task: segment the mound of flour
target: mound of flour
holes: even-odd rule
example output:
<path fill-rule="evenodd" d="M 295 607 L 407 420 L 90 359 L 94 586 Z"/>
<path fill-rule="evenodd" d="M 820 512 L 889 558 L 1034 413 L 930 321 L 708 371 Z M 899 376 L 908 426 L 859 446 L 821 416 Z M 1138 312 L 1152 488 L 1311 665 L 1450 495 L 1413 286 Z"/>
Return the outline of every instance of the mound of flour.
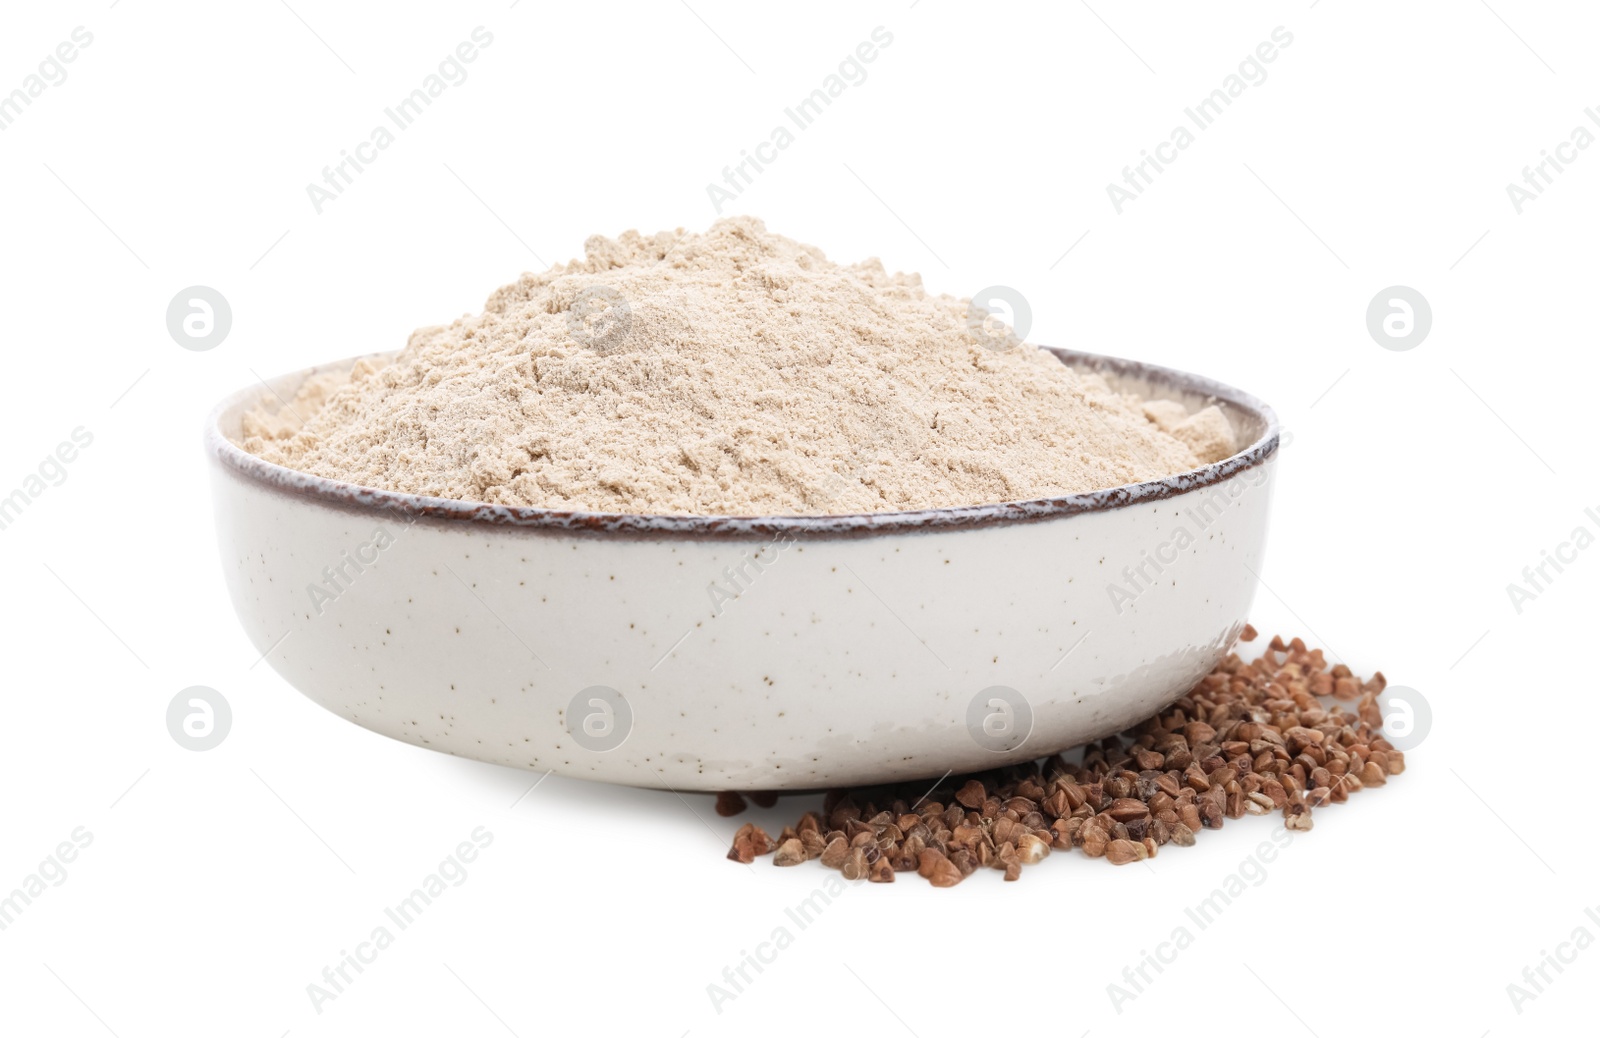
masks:
<path fill-rule="evenodd" d="M 1123 396 L 989 322 L 970 323 L 967 301 L 925 293 L 918 275 L 888 274 L 877 260 L 835 265 L 817 249 L 769 232 L 758 219 L 719 220 L 708 232 L 590 238 L 586 258 L 523 277 L 491 295 L 482 314 L 418 330 L 392 362 L 358 362 L 348 375 L 312 379 L 288 405 L 270 398 L 245 418 L 242 447 L 268 460 L 305 472 L 365 486 L 472 501 L 579 511 L 721 515 L 828 514 L 959 506 L 1059 496 L 1170 475 L 1232 454 L 1234 434 L 1216 407 L 1189 416 L 1180 405 Z"/>

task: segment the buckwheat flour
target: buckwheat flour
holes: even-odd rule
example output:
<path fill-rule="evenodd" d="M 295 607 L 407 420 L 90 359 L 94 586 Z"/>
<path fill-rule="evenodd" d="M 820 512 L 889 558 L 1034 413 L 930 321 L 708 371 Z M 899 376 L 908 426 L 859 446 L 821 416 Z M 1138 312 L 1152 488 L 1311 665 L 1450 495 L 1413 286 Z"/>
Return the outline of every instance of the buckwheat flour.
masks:
<path fill-rule="evenodd" d="M 817 249 L 768 232 L 758 219 L 719 220 L 706 234 L 676 232 L 589 239 L 586 258 L 523 277 L 491 295 L 482 314 L 417 331 L 392 362 L 359 362 L 348 376 L 313 379 L 286 408 L 270 399 L 245 418 L 243 447 L 265 459 L 312 474 L 377 488 L 500 504 L 604 512 L 736 515 L 846 513 L 956 506 L 1059 496 L 1167 476 L 1230 455 L 1236 447 L 1226 419 L 1214 406 L 1190 416 L 1180 404 L 1120 396 L 1097 377 L 1079 375 L 1036 346 L 1009 339 L 1009 348 L 993 348 L 993 323 L 969 328 L 967 301 L 926 294 L 917 275 L 887 273 L 878 260 L 836 265 Z"/>

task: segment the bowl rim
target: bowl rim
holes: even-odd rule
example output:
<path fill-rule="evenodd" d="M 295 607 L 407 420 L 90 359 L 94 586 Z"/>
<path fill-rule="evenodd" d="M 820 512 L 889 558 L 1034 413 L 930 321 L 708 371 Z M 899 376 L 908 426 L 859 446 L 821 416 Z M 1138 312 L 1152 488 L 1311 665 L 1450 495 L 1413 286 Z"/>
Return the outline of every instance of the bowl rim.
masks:
<path fill-rule="evenodd" d="M 1069 367 L 1146 383 L 1170 391 L 1199 397 L 1251 415 L 1263 429 L 1255 441 L 1223 460 L 1157 479 L 1060 497 L 919 510 L 815 515 L 724 516 L 582 512 L 490 504 L 378 489 L 303 473 L 250 454 L 221 432 L 224 414 L 254 398 L 269 381 L 233 392 L 214 408 L 205 421 L 206 452 L 227 472 L 246 481 L 314 503 L 347 510 L 394 515 L 409 521 L 434 520 L 552 532 L 656 537 L 814 539 L 981 528 L 1052 520 L 1176 497 L 1213 487 L 1248 469 L 1264 464 L 1279 448 L 1280 426 L 1274 409 L 1251 394 L 1206 377 L 1146 362 L 1042 345 Z M 393 355 L 380 353 L 330 362 L 278 376 L 274 381 L 347 367 L 364 357 Z"/>

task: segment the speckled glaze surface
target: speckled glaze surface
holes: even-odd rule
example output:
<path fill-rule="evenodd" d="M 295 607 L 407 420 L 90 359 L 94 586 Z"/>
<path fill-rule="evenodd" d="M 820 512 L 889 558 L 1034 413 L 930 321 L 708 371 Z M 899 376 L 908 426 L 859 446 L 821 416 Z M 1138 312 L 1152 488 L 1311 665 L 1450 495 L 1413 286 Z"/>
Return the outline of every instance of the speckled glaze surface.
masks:
<path fill-rule="evenodd" d="M 1060 499 L 913 512 L 817 517 L 720 517 L 601 515 L 473 504 L 351 486 L 271 465 L 233 445 L 242 413 L 264 394 L 258 385 L 224 400 L 207 422 L 219 545 L 233 605 L 252 643 L 287 681 L 320 705 L 371 730 L 424 747 L 510 766 L 640 786 L 704 790 L 796 789 L 929 777 L 1040 757 L 1122 729 L 1179 697 L 1227 651 L 1247 616 L 1264 550 L 1278 440 L 1276 416 L 1260 401 L 1216 382 L 1152 366 L 1057 349 L 1064 364 L 1099 372 L 1125 390 L 1225 409 L 1245 448 L 1222 462 L 1160 480 Z M 270 387 L 287 399 L 312 372 L 349 367 L 344 361 L 274 379 Z"/>

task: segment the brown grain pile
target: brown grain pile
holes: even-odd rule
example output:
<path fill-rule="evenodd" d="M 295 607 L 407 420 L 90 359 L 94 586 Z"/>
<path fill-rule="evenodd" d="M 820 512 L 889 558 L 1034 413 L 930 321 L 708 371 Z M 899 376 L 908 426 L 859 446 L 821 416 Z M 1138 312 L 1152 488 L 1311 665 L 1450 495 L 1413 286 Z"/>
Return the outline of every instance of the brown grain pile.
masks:
<path fill-rule="evenodd" d="M 1382 785 L 1405 769 L 1404 755 L 1383 738 L 1379 696 L 1386 684 L 1380 672 L 1364 683 L 1341 664 L 1329 668 L 1321 650 L 1276 637 L 1258 659 L 1248 662 L 1232 654 L 1182 699 L 1128 731 L 1087 748 L 1079 764 L 1054 756 L 1042 762 L 942 780 L 931 789 L 917 783 L 829 792 L 821 812 L 809 811 L 774 839 L 755 825 L 742 826 L 727 857 L 745 863 L 772 852 L 776 866 L 796 865 L 815 858 L 849 878 L 892 883 L 897 872 L 916 872 L 936 886 L 953 886 L 982 867 L 1000 869 L 1008 881 L 1052 852 L 1076 849 L 1119 865 L 1153 857 L 1164 844 L 1192 845 L 1201 830 L 1221 828 L 1224 819 L 1281 811 L 1288 829 L 1310 830 L 1315 807 L 1342 802 L 1359 789 Z M 737 812 L 743 804 L 725 794 L 718 802 L 719 813 Z M 1329 699 L 1355 703 L 1352 713 Z"/>

